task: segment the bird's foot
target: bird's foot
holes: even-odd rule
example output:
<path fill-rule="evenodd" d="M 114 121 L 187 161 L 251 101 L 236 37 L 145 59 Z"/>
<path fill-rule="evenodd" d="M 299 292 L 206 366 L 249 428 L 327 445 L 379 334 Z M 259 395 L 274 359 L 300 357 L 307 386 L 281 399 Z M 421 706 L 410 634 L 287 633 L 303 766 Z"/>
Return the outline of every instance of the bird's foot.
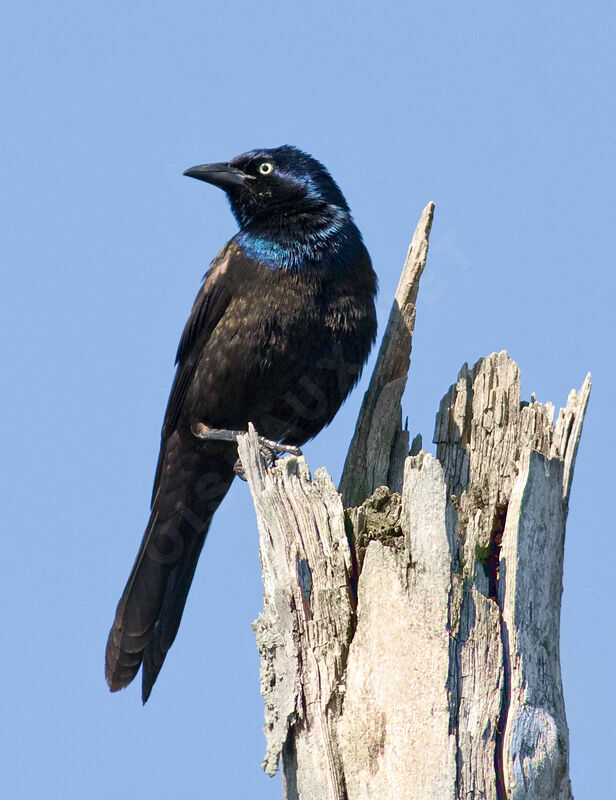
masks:
<path fill-rule="evenodd" d="M 234 463 L 233 469 L 235 473 L 242 481 L 247 482 L 247 478 L 240 457 Z"/>
<path fill-rule="evenodd" d="M 262 456 L 268 465 L 272 466 L 278 457 L 285 452 L 296 456 L 301 456 L 302 452 L 299 447 L 271 440 L 258 434 L 259 449 Z M 239 436 L 245 435 L 246 431 L 238 430 L 215 429 L 208 426 L 203 423 L 197 423 L 191 427 L 193 435 L 202 440 L 235 442 Z M 242 480 L 246 480 L 245 473 L 239 457 L 234 465 L 234 471 Z"/>

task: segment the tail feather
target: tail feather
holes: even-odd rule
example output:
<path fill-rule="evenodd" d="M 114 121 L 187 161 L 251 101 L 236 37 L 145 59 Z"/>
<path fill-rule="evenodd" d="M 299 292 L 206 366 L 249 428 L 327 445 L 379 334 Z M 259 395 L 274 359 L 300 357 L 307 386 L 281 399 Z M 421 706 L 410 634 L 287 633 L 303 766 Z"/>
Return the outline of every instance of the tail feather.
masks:
<path fill-rule="evenodd" d="M 184 447 L 172 437 L 167 444 L 153 509 L 128 581 L 117 607 L 114 623 L 109 634 L 106 651 L 106 679 L 112 693 L 121 689 L 132 681 L 143 664 L 142 697 L 145 703 L 177 633 L 196 566 L 212 516 L 233 481 L 234 449 L 216 442 L 196 450 Z"/>
<path fill-rule="evenodd" d="M 117 609 L 115 620 L 109 635 L 106 652 L 106 679 L 112 693 L 126 687 L 134 678 L 143 662 L 143 703 L 147 700 L 168 651 L 178 630 L 188 593 L 209 524 L 208 519 L 204 531 L 190 535 L 178 528 L 182 543 L 180 555 L 170 565 L 158 556 L 160 551 L 151 545 L 160 537 L 159 526 L 154 518 L 149 524 L 128 582 Z"/>
<path fill-rule="evenodd" d="M 114 623 L 109 634 L 106 651 L 106 680 L 112 692 L 118 691 L 130 683 L 137 673 L 141 665 L 144 650 L 151 637 L 161 607 L 170 569 L 169 565 L 156 558 L 152 559 L 148 552 L 156 535 L 157 523 L 156 514 L 152 514 L 128 581 L 117 607 Z"/>
<path fill-rule="evenodd" d="M 163 665 L 167 653 L 174 641 L 180 624 L 188 593 L 192 582 L 199 557 L 205 538 L 205 533 L 191 543 L 183 557 L 181 564 L 170 573 L 164 595 L 161 609 L 152 634 L 143 653 L 142 692 L 142 699 L 144 704 L 149 697 L 153 686 Z"/>

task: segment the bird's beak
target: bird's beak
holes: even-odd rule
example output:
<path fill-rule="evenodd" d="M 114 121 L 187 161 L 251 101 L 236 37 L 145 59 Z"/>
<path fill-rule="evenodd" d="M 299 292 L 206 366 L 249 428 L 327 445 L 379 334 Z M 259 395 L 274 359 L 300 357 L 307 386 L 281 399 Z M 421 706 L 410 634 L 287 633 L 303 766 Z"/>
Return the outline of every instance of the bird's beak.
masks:
<path fill-rule="evenodd" d="M 240 170 L 230 166 L 228 163 L 223 162 L 219 163 L 206 164 L 190 168 L 185 171 L 183 175 L 195 178 L 209 183 L 219 187 L 226 191 L 232 188 L 241 186 L 245 181 L 248 176 Z"/>

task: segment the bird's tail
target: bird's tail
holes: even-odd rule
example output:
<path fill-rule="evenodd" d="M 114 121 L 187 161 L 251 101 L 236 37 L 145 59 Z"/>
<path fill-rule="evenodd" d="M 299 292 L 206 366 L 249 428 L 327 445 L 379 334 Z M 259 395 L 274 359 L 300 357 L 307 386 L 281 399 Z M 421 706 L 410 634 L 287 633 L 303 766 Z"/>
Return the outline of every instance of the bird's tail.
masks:
<path fill-rule="evenodd" d="M 142 701 L 146 702 L 178 630 L 185 604 L 197 563 L 213 514 L 233 480 L 233 469 L 223 469 L 224 474 L 217 482 L 215 494 L 210 493 L 206 501 L 165 503 L 164 484 L 155 503 L 128 581 L 117 607 L 114 623 L 109 634 L 106 651 L 106 679 L 112 693 L 121 689 L 132 681 L 142 664 Z"/>

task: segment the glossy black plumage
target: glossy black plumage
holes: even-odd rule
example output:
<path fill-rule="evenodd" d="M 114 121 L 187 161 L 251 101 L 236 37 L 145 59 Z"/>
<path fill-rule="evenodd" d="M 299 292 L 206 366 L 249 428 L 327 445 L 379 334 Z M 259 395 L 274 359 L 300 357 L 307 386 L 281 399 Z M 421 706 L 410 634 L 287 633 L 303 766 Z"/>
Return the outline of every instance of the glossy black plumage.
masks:
<path fill-rule="evenodd" d="M 369 257 L 340 190 L 320 163 L 290 146 L 245 154 L 228 163 L 193 168 L 185 173 L 222 187 L 226 192 L 241 229 L 212 262 L 184 330 L 177 353 L 177 369 L 164 421 L 149 520 L 137 558 L 118 607 L 107 645 L 106 676 L 112 692 L 127 686 L 143 663 L 143 701 L 147 699 L 178 628 L 187 595 L 211 518 L 233 480 L 237 449 L 235 444 L 197 440 L 190 427 L 201 421 L 211 427 L 246 430 L 249 420 L 266 438 L 301 445 L 329 423 L 358 378 L 376 334 L 374 300 L 376 281 Z"/>

